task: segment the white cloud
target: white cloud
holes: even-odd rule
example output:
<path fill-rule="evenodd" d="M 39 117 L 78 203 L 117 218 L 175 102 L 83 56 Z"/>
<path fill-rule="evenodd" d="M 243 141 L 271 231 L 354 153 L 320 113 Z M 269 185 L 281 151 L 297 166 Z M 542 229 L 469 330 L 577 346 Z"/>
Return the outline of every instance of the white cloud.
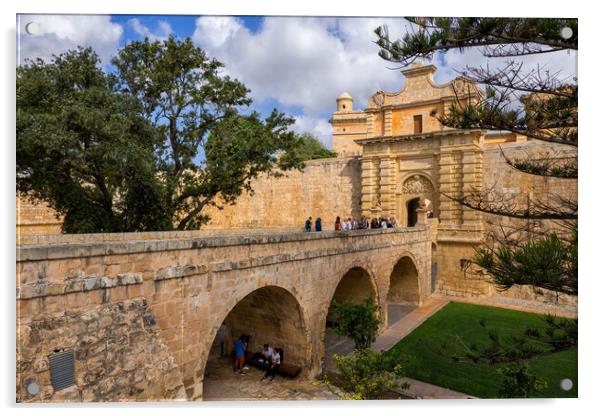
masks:
<path fill-rule="evenodd" d="M 303 133 L 307 132 L 312 134 L 317 138 L 325 145 L 330 148 L 332 147 L 332 127 L 328 120 L 324 118 L 308 116 L 295 116 L 296 121 L 292 128 L 292 130 L 298 133 Z"/>
<path fill-rule="evenodd" d="M 398 72 L 387 69 L 387 63 L 377 56 L 378 47 L 374 42 L 376 37 L 372 31 L 379 25 L 388 23 L 394 34 L 407 24 L 403 19 L 353 18 L 337 18 L 267 17 L 256 33 L 251 32 L 239 19 L 232 17 L 201 17 L 196 20 L 196 29 L 193 35 L 194 41 L 226 65 L 226 71 L 246 84 L 252 91 L 253 98 L 257 101 L 276 99 L 283 107 L 300 108 L 304 114 L 316 115 L 332 112 L 336 107 L 336 98 L 342 91 L 347 91 L 354 96 L 356 107 L 364 106 L 369 96 L 379 89 L 399 89 L 404 81 Z"/>
<path fill-rule="evenodd" d="M 378 46 L 374 43 L 376 36 L 372 31 L 379 25 L 387 24 L 392 39 L 398 39 L 411 25 L 402 18 L 316 18 L 294 17 L 266 17 L 256 32 L 251 32 L 242 21 L 234 17 L 207 17 L 197 18 L 193 40 L 211 55 L 226 64 L 225 72 L 237 78 L 249 87 L 255 102 L 274 100 L 286 111 L 302 112 L 302 117 L 298 117 L 296 129 L 313 132 L 326 143 L 331 142 L 330 131 L 326 118 L 336 109 L 336 97 L 343 91 L 349 92 L 354 98 L 354 109 L 364 108 L 369 97 L 378 90 L 397 91 L 403 86 L 404 80 L 399 71 L 389 69 L 397 66 L 378 57 Z M 437 82 L 444 83 L 454 78 L 467 65 L 477 66 L 489 63 L 491 67 L 502 67 L 507 59 L 484 59 L 479 49 L 473 48 L 463 52 L 451 51 L 433 60 L 440 67 L 434 77 Z M 535 68 L 540 64 L 551 70 L 562 70 L 562 76 L 569 76 L 576 73 L 576 53 L 568 59 L 565 52 L 539 55 L 522 58 L 525 70 Z"/>
<path fill-rule="evenodd" d="M 142 37 L 148 37 L 151 42 L 158 41 L 156 40 L 162 41 L 167 39 L 169 35 L 173 34 L 173 30 L 170 24 L 166 21 L 162 20 L 158 22 L 156 32 L 152 32 L 148 27 L 142 24 L 138 18 L 133 18 L 128 20 L 128 24 L 134 32 Z"/>
<path fill-rule="evenodd" d="M 100 57 L 103 64 L 108 64 L 118 48 L 120 39 L 123 33 L 123 27 L 111 21 L 110 16 L 104 15 L 29 15 L 19 15 L 18 30 L 18 63 L 23 64 L 26 58 L 34 59 L 41 58 L 47 61 L 51 59 L 52 55 L 58 54 L 75 49 L 79 46 L 92 47 Z M 36 35 L 29 35 L 25 29 L 30 22 L 36 22 L 38 30 Z"/>

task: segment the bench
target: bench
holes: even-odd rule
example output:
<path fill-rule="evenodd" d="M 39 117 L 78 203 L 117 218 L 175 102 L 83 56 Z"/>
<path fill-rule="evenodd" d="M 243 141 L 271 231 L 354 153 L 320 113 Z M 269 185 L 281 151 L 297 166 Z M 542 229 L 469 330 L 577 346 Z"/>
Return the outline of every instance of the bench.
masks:
<path fill-rule="evenodd" d="M 297 376 L 301 372 L 302 368 L 299 366 L 282 362 L 277 372 L 277 374 L 288 377 L 293 378 Z M 253 356 L 254 354 L 248 351 L 247 351 L 245 355 L 245 363 L 249 364 L 264 370 L 267 369 L 267 364 L 260 361 Z"/>

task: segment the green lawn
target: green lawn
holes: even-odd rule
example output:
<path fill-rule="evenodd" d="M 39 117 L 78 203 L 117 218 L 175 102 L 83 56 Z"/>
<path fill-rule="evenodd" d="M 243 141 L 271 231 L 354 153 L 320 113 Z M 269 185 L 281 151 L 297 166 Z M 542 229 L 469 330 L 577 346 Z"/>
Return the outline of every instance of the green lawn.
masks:
<path fill-rule="evenodd" d="M 452 356 L 462 355 L 462 343 L 469 345 L 473 343 L 488 343 L 488 330 L 496 328 L 500 335 L 522 335 L 527 327 L 544 328 L 544 324 L 541 315 L 491 307 L 451 302 L 388 351 L 386 355 L 396 361 L 406 360 L 405 374 L 409 377 L 431 383 L 482 398 L 496 398 L 504 377 L 495 370 L 502 365 L 480 364 L 454 361 Z M 547 388 L 537 393 L 537 397 L 577 397 L 577 349 L 572 349 L 535 357 L 527 362 L 534 374 L 547 382 Z M 570 378 L 574 384 L 573 390 L 567 392 L 560 389 L 560 381 L 565 378 Z M 478 322 L 485 319 L 485 328 Z"/>

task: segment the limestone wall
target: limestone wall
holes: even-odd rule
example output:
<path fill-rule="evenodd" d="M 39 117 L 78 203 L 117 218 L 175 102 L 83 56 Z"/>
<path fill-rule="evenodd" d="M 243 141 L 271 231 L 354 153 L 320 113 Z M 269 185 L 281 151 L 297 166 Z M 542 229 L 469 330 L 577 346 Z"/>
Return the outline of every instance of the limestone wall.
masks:
<path fill-rule="evenodd" d="M 174 358 L 160 338 L 156 329 L 156 320 L 145 299 L 132 299 L 112 304 L 89 308 L 84 312 L 69 311 L 63 314 L 48 315 L 31 321 L 20 320 L 17 335 L 17 402 L 54 402 L 131 401 L 148 400 L 152 401 L 185 399 L 184 386 Z M 49 355 L 62 350 L 72 351 L 76 378 L 74 386 L 54 391 L 49 369 Z M 38 395 L 27 394 L 27 387 L 35 382 L 42 389 Z"/>
<path fill-rule="evenodd" d="M 573 155 L 577 152 L 574 147 L 557 145 L 535 141 L 528 141 L 520 143 L 490 144 L 484 146 L 483 162 L 485 167 L 484 178 L 484 185 L 486 189 L 493 188 L 499 193 L 516 196 L 515 201 L 519 207 L 525 207 L 529 204 L 533 205 L 540 201 L 546 204 L 556 205 L 554 197 L 560 196 L 577 202 L 578 190 L 577 180 L 547 177 L 523 173 L 509 166 L 502 155 L 502 151 L 509 159 L 524 158 L 535 159 L 544 155 L 548 152 L 559 157 Z M 499 224 L 506 226 L 516 226 L 525 225 L 524 221 L 499 216 L 487 215 L 485 219 L 486 225 L 489 229 Z M 552 221 L 546 221 L 541 226 L 558 229 Z"/>
<path fill-rule="evenodd" d="M 261 177 L 252 184 L 254 195 L 244 194 L 238 198 L 235 205 L 227 206 L 222 210 L 211 208 L 205 212 L 212 218 L 205 228 L 248 228 L 289 226 L 302 230 L 306 219 L 311 215 L 314 220 L 321 216 L 323 230 L 333 230 L 336 216 L 360 218 L 361 180 L 360 160 L 356 157 L 325 159 L 306 162 L 307 166 L 302 172 L 298 171 L 287 172 L 285 177 L 273 178 Z"/>
<path fill-rule="evenodd" d="M 43 202 L 35 202 L 17 193 L 16 202 L 16 215 L 17 237 L 29 235 L 50 235 L 60 233 L 62 224 L 62 218 L 56 216 L 56 212 Z"/>
<path fill-rule="evenodd" d="M 502 225 L 507 231 L 526 225 L 526 221 L 500 216 L 483 214 L 483 233 L 475 233 L 469 238 L 446 238 L 439 235 L 437 245 L 437 291 L 447 296 L 460 297 L 487 297 L 501 306 L 509 305 L 560 313 L 577 314 L 577 298 L 524 287 L 516 288 L 502 292 L 489 283 L 487 277 L 477 275 L 465 267 L 474 255 L 474 249 L 480 245 L 491 232 L 499 232 Z M 521 157 L 528 155 L 532 158 L 551 150 L 559 155 L 572 153 L 576 149 L 566 146 L 557 146 L 534 141 L 484 144 L 483 149 L 483 177 L 484 189 L 493 189 L 501 194 L 516 195 L 516 201 L 519 207 L 537 200 L 550 204 L 554 195 L 559 195 L 577 201 L 577 180 L 552 178 L 526 174 L 514 169 L 506 163 L 500 149 L 510 158 Z M 540 225 L 550 230 L 562 231 L 554 221 L 545 221 Z"/>

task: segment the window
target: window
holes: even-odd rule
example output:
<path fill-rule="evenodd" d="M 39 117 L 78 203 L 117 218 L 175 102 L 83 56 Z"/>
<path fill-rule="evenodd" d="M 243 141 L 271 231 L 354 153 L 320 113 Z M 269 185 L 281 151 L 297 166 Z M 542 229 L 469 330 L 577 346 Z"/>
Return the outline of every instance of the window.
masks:
<path fill-rule="evenodd" d="M 416 115 L 412 118 L 414 118 L 414 134 L 417 134 L 422 133 L 422 115 Z"/>

